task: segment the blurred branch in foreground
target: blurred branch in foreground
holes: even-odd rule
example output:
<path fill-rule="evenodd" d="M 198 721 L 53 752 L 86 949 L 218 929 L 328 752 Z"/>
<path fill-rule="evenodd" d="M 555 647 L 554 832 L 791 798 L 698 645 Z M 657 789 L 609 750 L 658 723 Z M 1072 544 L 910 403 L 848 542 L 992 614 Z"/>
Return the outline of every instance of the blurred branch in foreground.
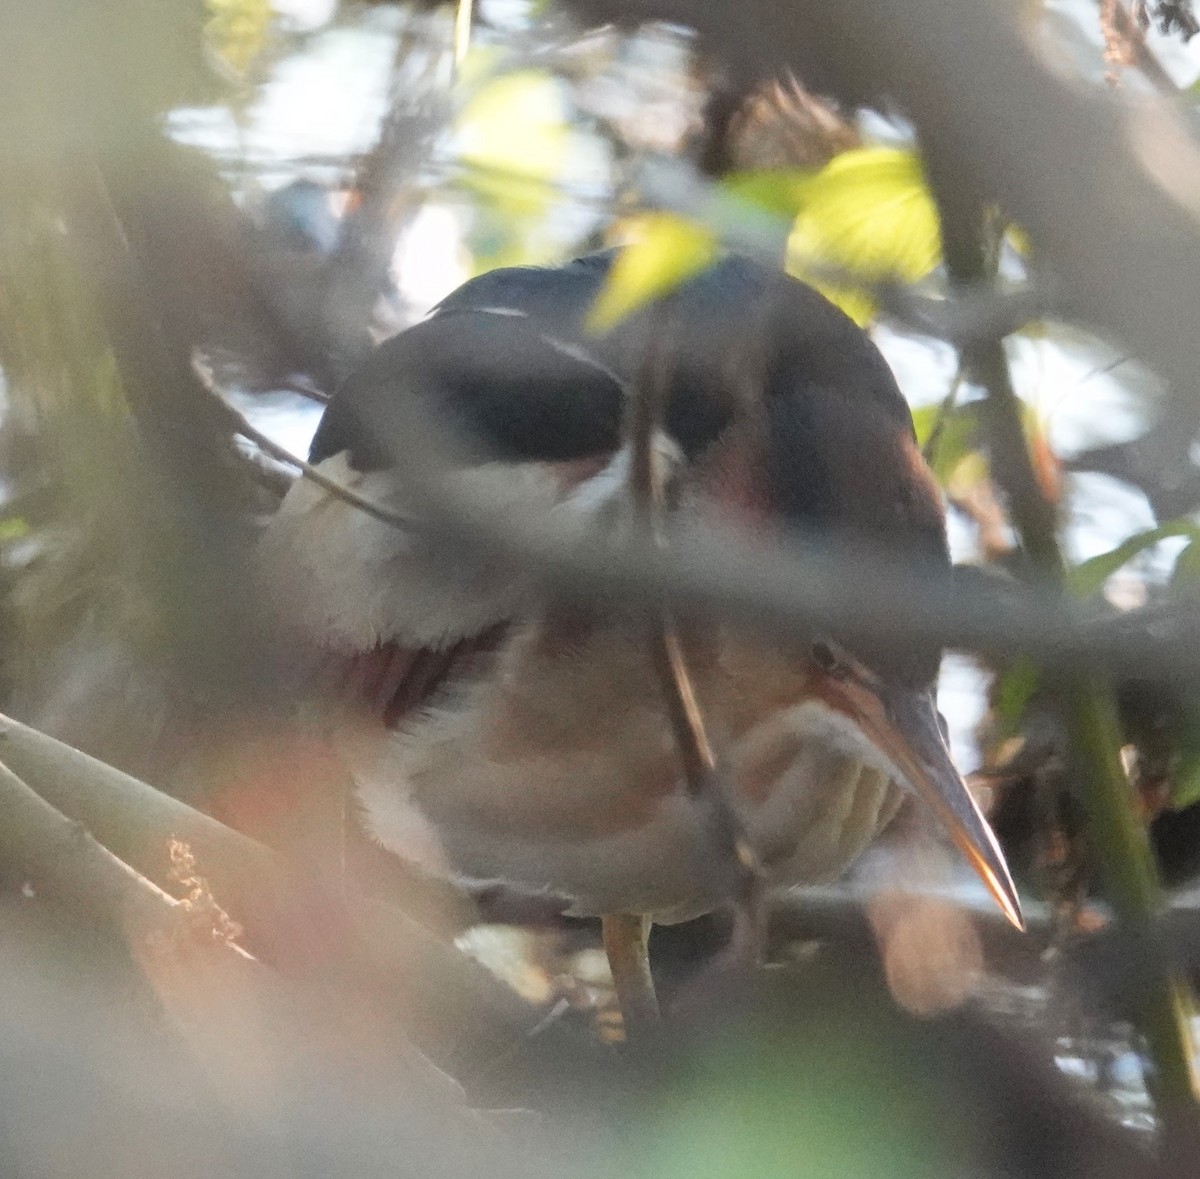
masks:
<path fill-rule="evenodd" d="M 326 1176 L 391 1174 L 400 1158 L 433 1175 L 549 1174 L 580 1165 L 581 1145 L 602 1174 L 662 1174 L 663 1148 L 681 1169 L 708 1149 L 694 1135 L 709 1122 L 732 1133 L 730 1094 L 744 1095 L 755 1137 L 734 1147 L 744 1161 L 759 1157 L 765 1176 L 790 1173 L 798 1150 L 813 1164 L 825 1157 L 878 1159 L 873 1173 L 901 1176 L 969 1170 L 980 1175 L 1171 1177 L 1080 1099 L 1048 1065 L 970 1015 L 936 1025 L 907 1022 L 893 1012 L 887 994 L 850 944 L 800 972 L 776 971 L 692 1011 L 666 1042 L 616 1068 L 577 1041 L 552 1037 L 542 1045 L 542 1064 L 566 1091 L 541 1098 L 557 1111 L 554 1123 L 515 1123 L 507 1133 L 464 1109 L 460 1090 L 418 1058 L 391 1021 L 379 1020 L 346 985 L 361 965 L 352 954 L 336 976 L 247 959 L 188 917 L 183 934 L 145 940 L 145 922 L 132 930 L 119 916 L 141 894 L 154 928 L 183 909 L 55 814 L 11 774 L 0 772 L 7 798 L 26 798 L 10 832 L 9 871 L 26 872 L 24 892 L 0 905 L 0 922 L 19 953 L 6 955 L 0 982 L 9 1018 L 0 1022 L 9 1161 L 31 1175 L 57 1136 L 56 1155 L 71 1167 L 84 1145 L 96 1176 L 201 1175 L 219 1163 L 231 1174 Z M 79 801 L 97 829 L 109 829 L 123 807 L 149 835 L 150 789 L 8 721 L 2 745 L 7 758 L 50 790 L 70 772 L 85 789 Z M 212 822 L 160 797 L 157 804 L 220 865 L 219 841 L 236 841 L 245 860 L 249 842 L 223 833 L 214 841 Z M 98 858 L 98 876 L 73 854 L 44 856 L 60 842 L 39 834 L 44 821 L 69 832 L 68 843 Z M 868 1129 L 850 1112 L 857 1103 L 875 1121 L 885 1087 L 907 1112 Z M 822 1108 L 838 1115 L 822 1135 L 795 1135 Z M 112 900 L 115 925 L 97 926 L 97 906 Z M 89 1126 L 87 1135 L 61 1143 L 63 1124 Z M 235 877 L 218 867 L 209 883 L 216 891 Z M 395 980 L 417 980 L 421 968 L 410 960 Z M 70 1084 L 60 1052 L 46 1046 L 70 1044 Z M 674 1114 L 661 1107 L 662 1093 L 673 1093 Z M 411 1024 L 400 990 L 401 1028 Z M 896 1068 L 909 1078 L 896 1097 Z M 468 1078 L 478 1067 L 458 1058 Z"/>
<path fill-rule="evenodd" d="M 0 723 L 0 750 L 4 761 L 50 804 L 92 833 L 106 848 L 152 880 L 157 888 L 172 889 L 171 840 L 185 841 L 219 900 L 246 929 L 246 945 L 284 975 L 330 986 L 349 1004 L 381 1004 L 402 1012 L 418 1042 L 443 1064 L 461 1069 L 504 1050 L 537 1022 L 538 1016 L 486 972 L 396 908 L 367 897 L 336 892 L 299 865 L 154 788 L 6 717 Z"/>

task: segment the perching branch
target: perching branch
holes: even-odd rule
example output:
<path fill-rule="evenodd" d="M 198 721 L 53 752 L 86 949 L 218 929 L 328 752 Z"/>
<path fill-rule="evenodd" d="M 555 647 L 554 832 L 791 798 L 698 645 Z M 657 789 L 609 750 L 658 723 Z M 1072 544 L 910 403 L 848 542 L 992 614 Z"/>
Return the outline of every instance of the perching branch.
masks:
<path fill-rule="evenodd" d="M 0 717 L 0 759 L 49 806 L 91 831 L 106 855 L 114 855 L 160 896 L 171 883 L 170 840 L 187 842 L 220 901 L 246 930 L 246 943 L 264 960 L 293 978 L 336 980 L 345 995 L 381 995 L 406 1017 L 423 1049 L 442 1063 L 469 1055 L 483 1059 L 510 1049 L 534 1024 L 538 1016 L 484 970 L 392 906 L 362 896 L 334 896 L 307 871 L 291 865 L 268 848 L 138 780 L 8 717 Z"/>
<path fill-rule="evenodd" d="M 198 376 L 227 419 L 231 431 L 248 439 L 264 452 L 279 462 L 295 468 L 301 476 L 317 485 L 334 497 L 393 527 L 410 532 L 414 529 L 414 522 L 384 505 L 361 495 L 350 488 L 326 475 L 315 466 L 293 454 L 250 423 L 247 418 L 223 397 L 209 373 L 198 363 L 196 369 Z"/>
<path fill-rule="evenodd" d="M 0 860 L 37 893 L 45 892 L 85 909 L 93 918 L 112 929 L 120 937 L 144 941 L 191 936 L 185 906 L 99 843 L 80 822 L 71 820 L 36 793 L 4 763 L 0 761 L 0 808 L 5 816 L 0 828 Z"/>

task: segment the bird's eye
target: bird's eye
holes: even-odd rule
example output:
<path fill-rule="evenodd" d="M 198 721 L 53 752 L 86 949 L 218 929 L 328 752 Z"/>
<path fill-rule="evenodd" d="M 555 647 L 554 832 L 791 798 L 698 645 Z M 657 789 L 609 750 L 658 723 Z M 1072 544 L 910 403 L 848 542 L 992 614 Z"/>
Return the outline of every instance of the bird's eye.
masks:
<path fill-rule="evenodd" d="M 843 666 L 831 645 L 824 641 L 817 641 L 812 645 L 811 652 L 813 662 L 823 671 L 831 675 L 837 675 L 842 672 Z"/>

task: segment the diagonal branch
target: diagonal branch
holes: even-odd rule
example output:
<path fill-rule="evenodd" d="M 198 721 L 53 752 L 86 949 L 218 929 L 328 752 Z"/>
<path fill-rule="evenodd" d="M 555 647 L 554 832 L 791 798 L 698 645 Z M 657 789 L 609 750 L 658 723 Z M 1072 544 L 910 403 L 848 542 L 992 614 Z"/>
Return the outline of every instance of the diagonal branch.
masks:
<path fill-rule="evenodd" d="M 510 1049 L 535 1023 L 538 1015 L 479 966 L 392 906 L 359 895 L 332 895 L 301 866 L 291 864 L 266 847 L 143 782 L 8 717 L 0 716 L 0 760 L 49 806 L 66 816 L 73 831 L 83 823 L 110 856 L 119 857 L 161 899 L 171 880 L 170 840 L 187 842 L 221 902 L 246 929 L 247 943 L 258 956 L 291 977 L 335 983 L 343 995 L 381 995 L 404 1015 L 421 1047 L 442 1064 L 472 1055 L 484 1059 Z M 0 840 L 9 827 L 0 823 Z"/>

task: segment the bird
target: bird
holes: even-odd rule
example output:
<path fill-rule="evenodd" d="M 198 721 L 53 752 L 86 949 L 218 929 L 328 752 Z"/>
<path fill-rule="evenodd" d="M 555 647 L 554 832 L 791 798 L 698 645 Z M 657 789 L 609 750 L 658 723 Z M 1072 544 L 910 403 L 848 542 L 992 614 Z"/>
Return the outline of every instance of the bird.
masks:
<path fill-rule="evenodd" d="M 312 480 L 297 480 L 263 535 L 262 566 L 272 603 L 355 702 L 341 747 L 354 776 L 360 822 L 382 847 L 418 869 L 475 890 L 502 888 L 546 901 L 565 914 L 602 918 L 614 971 L 628 974 L 629 947 L 652 923 L 676 923 L 729 905 L 738 869 L 714 849 L 711 816 L 689 784 L 647 637 L 645 611 L 599 598 L 582 603 L 547 590 L 525 569 L 455 551 L 456 541 L 421 527 L 420 506 L 405 487 L 403 398 L 414 398 L 454 432 L 459 445 L 447 480 L 497 509 L 561 511 L 582 533 L 610 539 L 631 524 L 629 405 L 651 355 L 662 355 L 662 411 L 651 453 L 670 516 L 738 527 L 764 540 L 858 544 L 950 573 L 943 501 L 916 443 L 910 409 L 872 338 L 814 288 L 752 258 L 729 252 L 602 332 L 591 314 L 621 252 L 611 248 L 557 266 L 500 268 L 465 282 L 421 321 L 382 343 L 332 397 L 313 439 L 308 461 L 331 483 L 396 514 L 385 522 Z M 723 767 L 723 788 L 749 854 L 768 888 L 828 881 L 843 873 L 914 795 L 973 866 L 1007 917 L 1020 926 L 1020 903 L 1000 847 L 952 761 L 934 690 L 942 651 L 918 645 L 896 650 L 825 632 L 798 639 L 746 632 L 717 618 L 685 617 L 688 671 Z M 617 979 L 623 1006 L 638 984 Z"/>

